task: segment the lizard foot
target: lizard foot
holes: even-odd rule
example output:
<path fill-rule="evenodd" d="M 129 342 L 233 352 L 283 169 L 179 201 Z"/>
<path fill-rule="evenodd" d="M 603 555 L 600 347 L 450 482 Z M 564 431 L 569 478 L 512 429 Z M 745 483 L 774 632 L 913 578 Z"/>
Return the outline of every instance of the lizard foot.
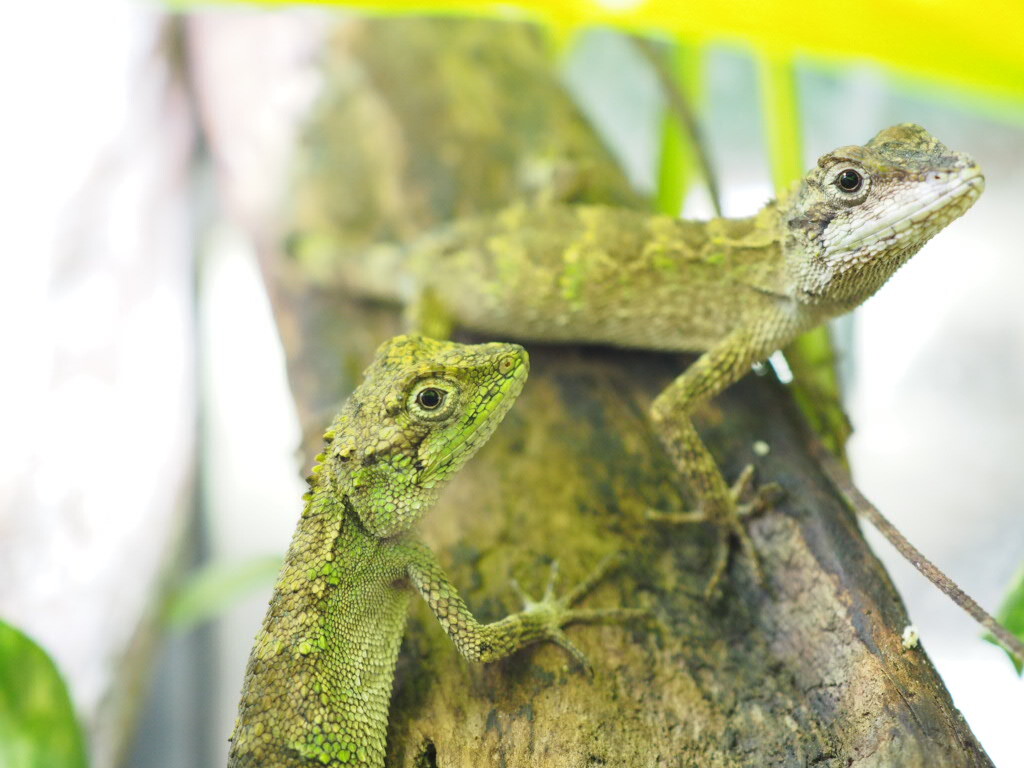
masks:
<path fill-rule="evenodd" d="M 526 593 L 515 579 L 511 579 L 511 586 L 523 602 L 523 614 L 540 620 L 540 633 L 542 637 L 562 647 L 587 675 L 592 674 L 592 667 L 583 652 L 569 640 L 563 629 L 566 625 L 574 623 L 613 623 L 626 622 L 649 617 L 650 611 L 643 609 L 613 608 L 599 609 L 576 609 L 572 608 L 590 592 L 613 570 L 621 565 L 622 557 L 613 555 L 606 558 L 581 582 L 561 596 L 556 596 L 555 587 L 558 577 L 558 560 L 552 562 L 548 580 L 542 597 L 538 601 Z"/>
<path fill-rule="evenodd" d="M 648 519 L 679 524 L 703 522 L 711 522 L 718 526 L 719 538 L 712 574 L 704 591 L 705 597 L 709 599 L 715 595 L 728 566 L 733 540 L 738 542 L 749 563 L 757 584 L 763 587 L 764 577 L 759 556 L 746 528 L 746 522 L 749 518 L 770 508 L 782 497 L 783 489 L 778 483 L 768 483 L 754 490 L 753 483 L 755 469 L 753 465 L 747 465 L 729 491 L 728 502 L 723 509 L 668 513 L 652 509 L 647 512 Z"/>

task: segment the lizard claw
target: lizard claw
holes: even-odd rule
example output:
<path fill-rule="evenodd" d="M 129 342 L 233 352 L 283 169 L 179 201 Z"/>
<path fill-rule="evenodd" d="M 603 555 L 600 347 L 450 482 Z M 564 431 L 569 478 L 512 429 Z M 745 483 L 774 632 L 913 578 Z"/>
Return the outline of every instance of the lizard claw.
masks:
<path fill-rule="evenodd" d="M 528 609 L 535 604 L 531 597 L 524 590 L 516 578 L 513 577 L 509 579 L 509 584 L 515 594 L 524 608 L 524 609 Z"/>
<path fill-rule="evenodd" d="M 542 600 L 549 602 L 555 600 L 555 586 L 558 580 L 559 568 L 559 561 L 556 559 L 552 561 L 549 570 L 549 575 Z"/>
<path fill-rule="evenodd" d="M 704 591 L 705 599 L 713 598 L 728 567 L 733 541 L 738 542 L 750 566 L 755 582 L 763 588 L 765 581 L 759 555 L 746 527 L 747 520 L 771 508 L 785 493 L 778 483 L 768 483 L 754 490 L 755 467 L 747 464 L 729 490 L 729 502 L 724 510 L 712 512 L 703 510 L 669 513 L 651 509 L 647 511 L 647 519 L 675 523 L 712 522 L 719 526 L 719 540 L 710 578 Z M 750 497 L 746 502 L 741 500 Z"/>
<path fill-rule="evenodd" d="M 649 617 L 650 611 L 642 609 L 612 608 L 596 609 L 573 609 L 574 605 L 580 601 L 615 568 L 621 564 L 622 558 L 618 554 L 606 558 L 584 579 L 560 597 L 556 595 L 555 587 L 558 576 L 558 561 L 552 562 L 543 596 L 540 600 L 536 600 L 526 593 L 515 579 L 510 580 L 511 586 L 522 601 L 524 613 L 544 616 L 542 634 L 544 638 L 562 647 L 585 674 L 593 675 L 593 669 L 583 652 L 569 640 L 562 627 L 574 623 L 618 623 Z"/>
<path fill-rule="evenodd" d="M 522 588 L 521 584 L 514 577 L 509 580 L 510 585 L 520 600 L 525 611 L 529 611 L 539 607 L 551 605 L 559 605 L 563 602 L 555 598 L 555 587 L 558 577 L 559 565 L 557 560 L 553 560 L 549 567 L 549 574 L 542 597 L 538 600 L 534 598 Z"/>
<path fill-rule="evenodd" d="M 585 654 L 575 645 L 561 629 L 554 629 L 547 638 L 559 646 L 568 653 L 583 674 L 589 677 L 593 677 L 594 673 L 593 668 Z"/>

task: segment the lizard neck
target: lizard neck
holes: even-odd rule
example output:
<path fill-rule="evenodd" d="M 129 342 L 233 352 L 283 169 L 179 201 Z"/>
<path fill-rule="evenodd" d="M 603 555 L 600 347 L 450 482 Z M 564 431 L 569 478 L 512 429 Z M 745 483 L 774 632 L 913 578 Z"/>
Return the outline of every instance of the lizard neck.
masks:
<path fill-rule="evenodd" d="M 338 765 L 383 766 L 388 712 L 396 658 L 404 628 L 409 593 L 402 582 L 405 568 L 395 553 L 397 543 L 378 539 L 367 532 L 355 517 L 347 500 L 326 489 L 314 489 L 300 520 L 249 661 L 237 724 L 234 733 L 229 768 L 272 764 L 284 768 Z"/>
<path fill-rule="evenodd" d="M 859 306 L 876 293 L 899 268 L 921 249 L 923 242 L 909 242 L 902 248 L 892 248 L 882 257 L 839 265 L 826 261 L 814 245 L 810 245 L 803 239 L 794 234 L 787 238 L 785 249 L 788 278 L 792 295 L 806 313 L 813 314 L 821 321 L 843 315 Z"/>
<path fill-rule="evenodd" d="M 701 223 L 704 241 L 700 249 L 704 262 L 721 262 L 727 272 L 727 279 L 722 281 L 730 286 L 741 285 L 763 295 L 784 298 L 792 296 L 786 269 L 785 248 L 786 238 L 785 221 L 778 202 L 772 200 L 753 216 L 732 219 L 718 218 Z"/>

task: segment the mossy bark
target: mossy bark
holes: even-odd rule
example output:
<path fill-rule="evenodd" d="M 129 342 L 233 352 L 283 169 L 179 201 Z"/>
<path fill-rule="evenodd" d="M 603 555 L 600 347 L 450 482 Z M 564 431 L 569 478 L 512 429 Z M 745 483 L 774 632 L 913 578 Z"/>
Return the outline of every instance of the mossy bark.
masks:
<path fill-rule="evenodd" d="M 517 608 L 507 580 L 514 575 L 529 590 L 541 590 L 550 560 L 559 559 L 565 588 L 610 553 L 622 553 L 626 562 L 584 605 L 648 607 L 654 618 L 628 626 L 579 626 L 568 631 L 595 667 L 593 678 L 573 670 L 565 653 L 553 645 L 538 646 L 501 663 L 478 667 L 461 659 L 423 604 L 414 609 L 399 665 L 389 736 L 391 766 L 699 766 L 703 768 L 742 766 L 991 766 L 959 714 L 923 650 L 903 650 L 900 635 L 908 619 L 893 586 L 807 451 L 810 441 L 786 391 L 771 379 L 750 376 L 699 414 L 698 426 L 730 478 L 752 461 L 761 477 L 782 483 L 787 497 L 750 525 L 767 573 L 765 588 L 756 586 L 742 557 L 734 559 L 720 600 L 703 599 L 716 539 L 708 526 L 675 527 L 647 520 L 647 509 L 685 509 L 688 500 L 645 416 L 650 401 L 689 361 L 681 357 L 609 349 L 529 346 L 533 370 L 523 395 L 498 432 L 449 487 L 422 527 L 474 611 L 489 620 Z M 330 56 L 328 92 L 308 136 L 331 147 L 307 147 L 300 167 L 317 169 L 299 180 L 288 243 L 324 233 L 353 247 L 382 233 L 400 241 L 450 217 L 498 206 L 521 193 L 515 164 L 525 165 L 539 138 L 519 142 L 526 125 L 571 126 L 550 143 L 564 156 L 589 159 L 579 197 L 643 205 L 561 89 L 537 31 L 492 21 L 365 21 Z M 306 464 L 317 449 L 319 432 L 379 342 L 402 329 L 398 310 L 357 301 L 325 286 L 323 264 L 289 256 L 270 241 L 261 254 L 305 432 Z M 471 132 L 473 152 L 441 154 L 439 163 L 381 161 L 419 156 L 424 132 L 459 144 L 458 112 L 436 108 L 461 87 L 448 79 L 461 54 L 470 64 L 470 83 L 488 83 L 488 66 L 521 90 L 511 99 L 505 89 L 478 89 L 470 107 L 509 130 Z M 394 177 L 370 179 L 381 203 L 373 212 L 330 211 L 333 196 L 359 194 L 359 183 L 339 170 L 352 165 L 342 139 L 353 134 L 351 105 L 371 103 L 388 128 L 359 163 Z M 771 447 L 763 458 L 752 451 L 757 439 Z M 487 174 L 466 164 L 497 163 Z M 414 110 L 412 93 L 432 106 Z"/>

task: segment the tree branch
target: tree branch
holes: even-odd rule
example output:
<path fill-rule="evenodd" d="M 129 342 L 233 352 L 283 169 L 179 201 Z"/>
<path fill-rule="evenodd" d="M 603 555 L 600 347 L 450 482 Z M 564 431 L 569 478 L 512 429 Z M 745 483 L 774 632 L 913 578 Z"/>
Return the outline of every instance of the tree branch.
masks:
<path fill-rule="evenodd" d="M 788 393 L 768 380 L 749 377 L 699 414 L 698 427 L 730 477 L 753 461 L 762 476 L 782 483 L 789 495 L 777 508 L 750 523 L 764 561 L 767 589 L 755 586 L 742 559 L 732 564 L 724 598 L 710 604 L 702 598 L 716 535 L 706 526 L 675 527 L 649 522 L 647 508 L 682 509 L 688 502 L 645 414 L 651 400 L 687 363 L 678 357 L 637 352 L 531 346 L 532 376 L 515 408 L 480 454 L 461 471 L 424 524 L 424 533 L 470 604 L 484 619 L 516 608 L 507 580 L 514 575 L 528 591 L 543 582 L 547 562 L 558 557 L 569 584 L 610 553 L 622 553 L 627 565 L 585 601 L 587 607 L 618 605 L 651 608 L 657 617 L 650 625 L 573 627 L 568 631 L 596 669 L 593 680 L 573 672 L 559 647 L 541 646 L 491 666 L 470 665 L 460 658 L 424 606 L 415 607 L 399 665 L 389 736 L 390 764 L 397 766 L 465 766 L 698 765 L 709 768 L 776 765 L 855 766 L 991 766 L 922 650 L 904 651 L 900 634 L 908 619 L 892 585 L 808 447 Z M 321 102 L 305 144 L 321 165 L 299 179 L 289 241 L 328 234 L 333 242 L 354 243 L 386 230 L 410 236 L 448 217 L 471 215 L 520 198 L 519 170 L 553 150 L 590 169 L 581 187 L 583 199 L 639 201 L 561 88 L 538 31 L 524 25 L 448 19 L 358 22 L 330 52 L 328 99 Z M 283 252 L 271 233 L 262 238 L 261 255 L 311 456 L 332 403 L 339 401 L 377 345 L 402 327 L 396 309 L 351 300 L 330 288 L 319 265 Z M 470 92 L 471 115 L 451 110 Z M 755 440 L 771 445 L 767 457 L 754 453 Z M 353 205 L 368 201 L 371 209 L 361 219 Z M 212 93 L 206 108 L 216 110 L 221 101 Z M 350 173 L 354 167 L 374 169 L 370 176 Z"/>

